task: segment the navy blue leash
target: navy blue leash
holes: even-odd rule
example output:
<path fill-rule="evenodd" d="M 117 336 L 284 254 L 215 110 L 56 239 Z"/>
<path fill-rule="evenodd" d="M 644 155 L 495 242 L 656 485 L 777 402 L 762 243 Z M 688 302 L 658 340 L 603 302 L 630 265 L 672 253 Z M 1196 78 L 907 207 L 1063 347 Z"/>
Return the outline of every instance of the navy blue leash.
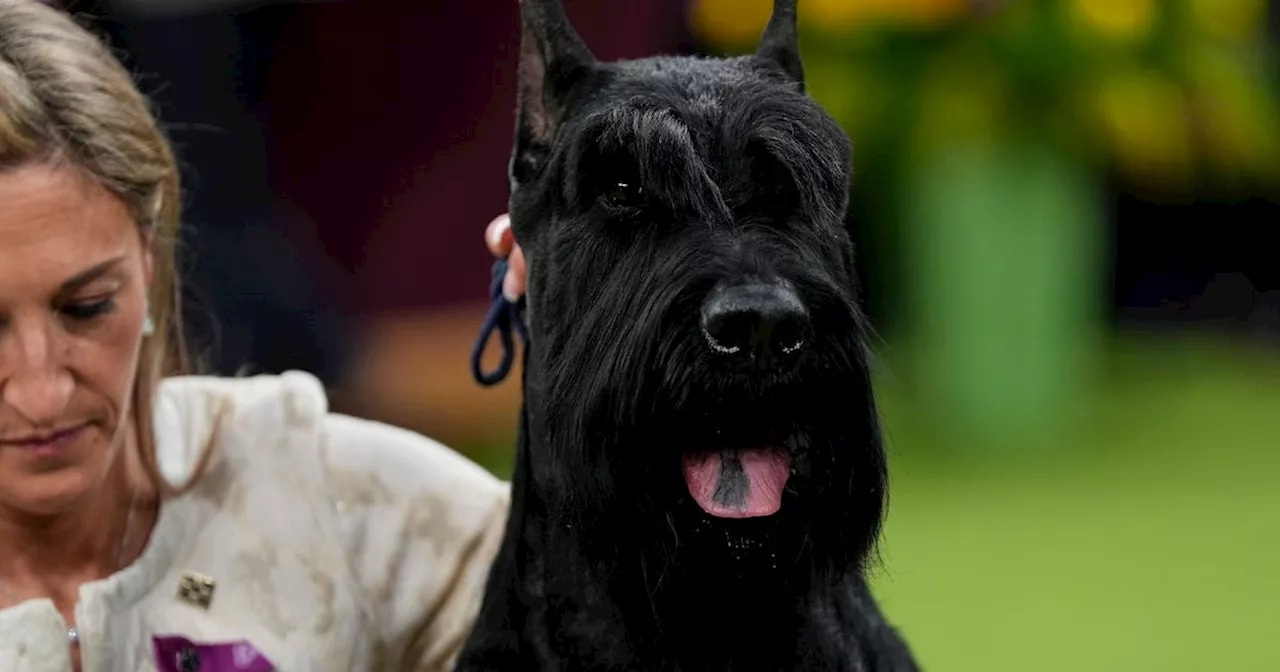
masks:
<path fill-rule="evenodd" d="M 522 296 L 514 302 L 507 299 L 502 292 L 503 280 L 509 267 L 506 259 L 498 259 L 493 266 L 491 286 L 491 305 L 482 324 L 480 333 L 471 353 L 471 365 L 473 376 L 477 382 L 486 387 L 499 383 L 509 375 L 514 360 L 515 352 L 513 330 L 518 333 L 527 348 L 529 337 L 522 318 L 526 299 Z M 501 361 L 495 370 L 487 374 L 482 371 L 481 364 L 482 355 L 495 329 L 498 333 L 503 351 Z"/>

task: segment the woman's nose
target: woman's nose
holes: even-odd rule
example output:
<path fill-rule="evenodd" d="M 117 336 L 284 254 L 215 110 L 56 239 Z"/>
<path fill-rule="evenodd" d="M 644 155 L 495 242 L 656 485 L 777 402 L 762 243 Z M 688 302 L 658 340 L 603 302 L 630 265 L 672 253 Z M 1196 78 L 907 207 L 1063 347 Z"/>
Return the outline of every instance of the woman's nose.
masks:
<path fill-rule="evenodd" d="M 9 342 L 0 345 L 0 400 L 19 414 L 28 422 L 38 426 L 55 426 L 66 410 L 74 388 L 74 379 L 60 356 L 57 338 L 52 325 L 33 326 L 22 329 L 11 328 L 6 336 Z"/>

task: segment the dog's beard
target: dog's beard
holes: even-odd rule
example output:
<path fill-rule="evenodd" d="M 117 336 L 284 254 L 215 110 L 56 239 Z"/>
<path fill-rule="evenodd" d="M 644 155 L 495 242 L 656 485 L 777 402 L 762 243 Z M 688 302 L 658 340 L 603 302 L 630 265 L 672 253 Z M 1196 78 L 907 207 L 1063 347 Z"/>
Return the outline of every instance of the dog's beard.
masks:
<path fill-rule="evenodd" d="M 535 479 L 552 516 L 580 542 L 592 539 L 591 530 L 632 531 L 649 546 L 643 552 L 673 561 L 692 529 L 718 527 L 739 538 L 768 537 L 779 563 L 795 562 L 833 576 L 859 569 L 877 534 L 883 505 L 885 468 L 861 338 L 864 328 L 851 296 L 828 278 L 800 272 L 788 275 L 813 314 L 815 337 L 796 367 L 781 371 L 741 373 L 719 366 L 697 326 L 698 306 L 716 277 L 714 261 L 690 252 L 656 256 L 651 263 L 613 269 L 608 282 L 588 293 L 598 298 L 574 310 L 571 297 L 548 313 L 565 312 L 543 336 L 537 396 L 542 403 L 530 416 L 541 454 L 534 457 Z"/>

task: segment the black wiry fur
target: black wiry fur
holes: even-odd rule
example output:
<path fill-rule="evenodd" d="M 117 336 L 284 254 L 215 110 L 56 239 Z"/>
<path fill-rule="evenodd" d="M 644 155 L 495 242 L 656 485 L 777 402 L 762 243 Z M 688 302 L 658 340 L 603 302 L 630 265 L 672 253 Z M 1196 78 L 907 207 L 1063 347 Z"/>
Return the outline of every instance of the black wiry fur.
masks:
<path fill-rule="evenodd" d="M 851 244 L 844 225 L 852 152 L 843 131 L 805 94 L 794 32 L 795 1 L 780 0 L 757 55 L 730 59 L 659 58 L 597 64 L 569 26 L 557 0 L 525 0 L 520 105 L 512 167 L 512 224 L 529 261 L 528 318 L 532 343 L 525 355 L 524 396 L 510 521 L 478 623 L 459 663 L 459 670 L 745 670 L 915 671 L 909 650 L 883 619 L 863 577 L 882 519 L 886 496 L 886 467 L 862 339 L 866 328 L 856 303 Z M 787 279 L 811 313 L 813 335 L 797 368 L 759 374 L 727 370 L 712 359 L 698 326 L 699 307 L 715 284 L 751 276 Z M 771 517 L 739 520 L 712 518 L 692 501 L 681 475 L 682 454 L 730 442 L 787 446 L 794 468 L 780 511 Z M 613 190 L 618 182 L 644 185 L 645 197 L 619 201 Z"/>

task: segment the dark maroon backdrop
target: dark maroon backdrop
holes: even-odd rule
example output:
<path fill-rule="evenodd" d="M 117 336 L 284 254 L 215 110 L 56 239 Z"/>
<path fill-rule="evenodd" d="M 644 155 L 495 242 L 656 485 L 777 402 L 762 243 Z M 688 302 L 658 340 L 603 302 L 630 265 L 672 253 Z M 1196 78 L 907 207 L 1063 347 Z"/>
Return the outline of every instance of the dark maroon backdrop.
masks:
<path fill-rule="evenodd" d="M 267 106 L 277 145 L 272 172 L 275 189 L 314 221 L 323 246 L 350 274 L 349 309 L 355 313 L 408 310 L 484 298 L 490 260 L 480 236 L 489 219 L 504 211 L 507 197 L 506 166 L 513 125 L 515 56 L 518 49 L 518 8 L 516 0 L 441 1 L 363 0 L 359 2 L 309 5 L 291 18 L 278 45 L 266 88 Z M 683 0 L 568 0 L 565 5 L 576 27 L 599 58 L 611 59 L 687 50 Z"/>

